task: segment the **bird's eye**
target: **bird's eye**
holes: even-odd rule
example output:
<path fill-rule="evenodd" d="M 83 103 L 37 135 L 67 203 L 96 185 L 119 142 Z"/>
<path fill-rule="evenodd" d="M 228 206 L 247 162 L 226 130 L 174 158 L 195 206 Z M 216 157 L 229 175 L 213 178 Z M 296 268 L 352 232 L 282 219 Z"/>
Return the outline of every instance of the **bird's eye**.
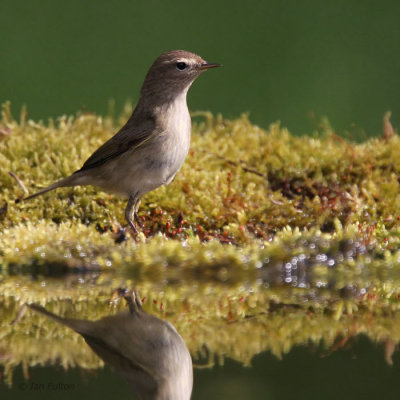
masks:
<path fill-rule="evenodd" d="M 184 62 L 177 62 L 176 66 L 178 70 L 183 70 L 187 68 L 187 64 Z"/>

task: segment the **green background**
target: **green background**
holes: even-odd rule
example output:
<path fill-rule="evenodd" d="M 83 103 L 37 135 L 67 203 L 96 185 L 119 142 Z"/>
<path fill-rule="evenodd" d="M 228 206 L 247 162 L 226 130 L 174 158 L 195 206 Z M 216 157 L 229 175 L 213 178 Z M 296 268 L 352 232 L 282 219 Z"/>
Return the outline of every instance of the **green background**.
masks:
<path fill-rule="evenodd" d="M 314 130 L 322 116 L 327 116 L 338 133 L 360 138 L 380 134 L 383 114 L 387 110 L 393 110 L 392 121 L 395 127 L 399 125 L 400 117 L 399 97 L 400 79 L 400 1 L 342 0 L 328 1 L 316 0 L 226 1 L 216 0 L 188 1 L 122 0 L 116 1 L 86 0 L 0 0 L 0 101 L 11 100 L 14 114 L 18 115 L 21 105 L 26 103 L 30 118 L 39 119 L 74 113 L 80 109 L 106 114 L 110 98 L 115 100 L 117 113 L 128 98 L 135 102 L 146 70 L 159 54 L 168 49 L 181 48 L 198 53 L 209 62 L 222 62 L 224 69 L 209 71 L 196 82 L 189 93 L 190 110 L 210 110 L 232 118 L 248 110 L 252 121 L 264 127 L 277 120 L 297 135 Z"/>

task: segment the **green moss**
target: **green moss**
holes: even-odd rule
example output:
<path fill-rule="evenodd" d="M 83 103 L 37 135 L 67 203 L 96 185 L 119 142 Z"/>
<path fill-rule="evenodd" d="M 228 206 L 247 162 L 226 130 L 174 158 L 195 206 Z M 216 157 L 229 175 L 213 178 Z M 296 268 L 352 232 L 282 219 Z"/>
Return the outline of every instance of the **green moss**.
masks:
<path fill-rule="evenodd" d="M 91 114 L 79 114 L 75 117 L 61 117 L 46 123 L 27 120 L 23 111 L 19 121 L 13 118 L 7 103 L 3 108 L 0 124 L 0 267 L 0 299 L 1 305 L 0 351 L 8 377 L 16 365 L 30 366 L 62 360 L 64 367 L 79 365 L 89 369 L 102 365 L 77 335 L 33 313 L 14 326 L 7 325 L 25 302 L 37 302 L 57 313 L 96 319 L 110 312 L 108 300 L 113 289 L 120 286 L 136 286 L 148 301 L 144 304 L 147 310 L 170 320 L 182 334 L 195 358 L 204 363 L 212 363 L 228 356 L 247 364 L 260 351 L 269 350 L 279 358 L 295 345 L 307 343 L 322 344 L 325 349 L 336 349 L 343 340 L 363 333 L 376 342 L 399 344 L 400 246 L 400 139 L 396 134 L 383 140 L 377 138 L 358 144 L 338 138 L 328 126 L 309 137 L 294 137 L 277 123 L 265 130 L 253 125 L 245 115 L 233 121 L 203 112 L 194 127 L 190 154 L 173 183 L 145 195 L 139 213 L 146 228 L 136 242 L 123 232 L 125 201 L 91 187 L 60 189 L 28 202 L 14 202 L 25 195 L 23 189 L 9 173 L 13 172 L 31 193 L 78 169 L 89 155 L 121 125 L 130 109 L 117 121 Z M 251 335 L 251 343 L 242 339 Z"/>
<path fill-rule="evenodd" d="M 286 129 L 274 124 L 266 131 L 250 123 L 246 115 L 231 121 L 204 112 L 202 121 L 194 126 L 191 151 L 181 171 L 169 186 L 157 189 L 144 197 L 140 213 L 145 226 L 144 233 L 148 237 L 159 234 L 182 241 L 197 237 L 203 242 L 214 238 L 222 243 L 232 243 L 244 247 L 255 242 L 268 240 L 287 226 L 302 229 L 315 229 L 334 234 L 335 219 L 345 227 L 354 224 L 373 228 L 378 223 L 385 225 L 385 231 L 392 238 L 398 237 L 400 206 L 399 176 L 400 170 L 400 140 L 396 134 L 388 140 L 373 139 L 361 144 L 349 143 L 339 138 L 328 128 L 322 133 L 313 137 L 292 137 Z M 23 190 L 8 173 L 13 171 L 31 192 L 75 171 L 93 151 L 113 133 L 121 122 L 91 114 L 80 114 L 75 117 L 62 117 L 45 123 L 26 120 L 24 112 L 18 123 L 12 116 L 7 103 L 3 108 L 0 126 L 0 173 L 1 241 L 0 263 L 6 265 L 11 263 L 26 264 L 37 259 L 34 249 L 29 243 L 33 241 L 49 257 L 48 262 L 55 261 L 51 254 L 60 252 L 58 246 L 46 232 L 68 237 L 68 241 L 73 247 L 86 241 L 95 246 L 119 249 L 120 245 L 111 243 L 125 223 L 123 216 L 125 201 L 90 187 L 61 189 L 28 202 L 15 203 L 15 200 L 24 196 Z M 18 254 L 10 247 L 17 243 L 27 250 Z M 67 260 L 66 265 L 77 265 L 71 261 L 72 254 Z M 379 246 L 388 238 L 378 238 Z M 164 241 L 170 246 L 175 246 L 172 241 Z"/>
<path fill-rule="evenodd" d="M 204 232 L 203 238 L 234 230 L 235 225 L 245 228 L 227 238 L 241 243 L 256 232 L 256 236 L 265 237 L 288 225 L 301 227 L 324 226 L 332 232 L 332 221 L 336 216 L 343 222 L 357 222 L 375 223 L 378 217 L 391 225 L 397 222 L 399 204 L 397 175 L 400 169 L 398 136 L 394 135 L 389 141 L 374 139 L 358 145 L 339 140 L 328 128 L 322 136 L 295 138 L 277 124 L 272 125 L 268 132 L 251 124 L 245 115 L 238 120 L 230 121 L 204 113 L 205 121 L 194 127 L 191 153 L 174 182 L 147 195 L 142 206 L 142 215 L 150 231 L 166 231 L 165 225 L 169 218 L 173 227 L 170 233 L 181 228 L 192 233 L 200 224 Z M 2 227 L 11 227 L 20 222 L 45 220 L 62 221 L 76 219 L 86 224 L 94 223 L 101 229 L 111 229 L 113 221 L 122 223 L 122 202 L 95 189 L 85 188 L 63 189 L 31 202 L 14 205 L 12 201 L 23 195 L 21 189 L 9 175 L 9 171 L 15 172 L 31 191 L 44 186 L 76 170 L 95 148 L 110 136 L 120 122 L 90 114 L 82 114 L 75 117 L 61 117 L 56 121 L 43 122 L 26 121 L 24 112 L 18 122 L 12 118 L 8 103 L 3 108 L 1 124 L 1 203 L 9 205 L 7 212 L 2 215 Z M 178 225 L 174 227 L 174 218 L 184 214 Z"/>

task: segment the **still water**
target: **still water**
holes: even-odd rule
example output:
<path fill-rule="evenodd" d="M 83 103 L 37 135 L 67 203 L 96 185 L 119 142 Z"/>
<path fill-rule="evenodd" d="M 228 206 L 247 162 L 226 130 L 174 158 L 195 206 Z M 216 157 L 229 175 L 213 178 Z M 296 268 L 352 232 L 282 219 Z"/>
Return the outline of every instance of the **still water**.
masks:
<path fill-rule="evenodd" d="M 55 314 L 82 320 L 50 320 L 51 315 L 42 315 L 43 308 L 25 309 L 17 299 L 4 301 L 0 310 L 2 317 L 0 348 L 3 381 L 0 386 L 0 399 L 82 399 L 135 398 L 132 389 L 137 387 L 138 371 L 145 365 L 151 376 L 165 376 L 166 380 L 183 386 L 182 379 L 187 379 L 191 390 L 191 361 L 185 356 L 188 346 L 193 362 L 193 386 L 192 399 L 377 399 L 382 396 L 386 399 L 399 399 L 398 376 L 400 372 L 400 360 L 396 347 L 400 332 L 400 321 L 396 308 L 397 297 L 380 299 L 376 286 L 362 287 L 331 282 L 324 288 L 318 288 L 302 270 L 302 288 L 280 283 L 273 275 L 263 279 L 244 279 L 242 283 L 193 278 L 191 284 L 173 280 L 155 283 L 137 280 L 142 293 L 136 297 L 137 304 L 129 307 L 108 288 L 132 285 L 132 281 L 100 274 L 67 276 L 63 279 L 40 276 L 11 276 L 1 281 L 2 288 L 23 287 L 40 298 L 40 290 L 53 292 L 45 308 Z M 93 351 L 106 362 L 105 367 Z M 70 328 L 81 333 L 85 341 Z M 392 280 L 386 276 L 386 285 Z"/>
<path fill-rule="evenodd" d="M 400 358 L 395 354 L 393 366 L 389 366 L 384 360 L 382 346 L 372 344 L 364 338 L 360 338 L 346 348 L 328 355 L 306 347 L 295 348 L 281 360 L 265 352 L 254 357 L 251 367 L 244 367 L 235 361 L 227 360 L 224 365 L 207 369 L 194 369 L 194 383 L 192 399 L 235 399 L 269 399 L 273 400 L 294 399 L 378 399 L 382 397 L 395 400 L 399 398 L 398 382 L 400 371 Z M 13 389 L 0 386 L 0 395 L 2 399 L 31 399 L 35 400 L 70 399 L 83 400 L 90 397 L 100 399 L 118 398 L 123 399 L 134 399 L 129 386 L 108 367 L 95 371 L 83 371 L 76 369 L 64 371 L 60 367 L 54 368 L 37 367 L 31 370 L 29 380 L 24 379 L 20 370 L 16 372 Z M 60 387 L 60 383 L 66 386 Z"/>

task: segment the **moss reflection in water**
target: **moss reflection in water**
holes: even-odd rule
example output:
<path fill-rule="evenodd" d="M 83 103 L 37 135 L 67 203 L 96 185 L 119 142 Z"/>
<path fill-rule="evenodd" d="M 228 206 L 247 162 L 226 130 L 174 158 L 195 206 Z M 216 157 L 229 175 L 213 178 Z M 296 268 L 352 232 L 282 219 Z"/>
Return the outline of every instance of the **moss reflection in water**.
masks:
<path fill-rule="evenodd" d="M 390 362 L 392 352 L 400 340 L 399 296 L 371 288 L 368 292 L 343 295 L 343 290 L 311 289 L 289 287 L 265 288 L 265 281 L 253 280 L 230 284 L 206 281 L 191 285 L 187 282 L 179 283 L 151 283 L 147 281 L 137 282 L 144 300 L 144 307 L 148 312 L 172 323 L 184 339 L 193 357 L 195 365 L 223 364 L 225 356 L 249 366 L 252 358 L 263 351 L 269 351 L 280 359 L 295 346 L 307 344 L 324 349 L 323 354 L 339 349 L 350 339 L 360 334 L 367 336 L 373 342 L 384 343 L 386 350 L 386 358 Z M 31 278 L 11 277 L 2 280 L 1 287 L 2 298 L 1 317 L 1 346 L 2 362 L 8 382 L 12 380 L 12 370 L 21 363 L 27 372 L 30 366 L 60 364 L 65 368 L 77 366 L 86 369 L 98 368 L 103 365 L 80 337 L 69 329 L 59 325 L 31 311 L 27 312 L 16 325 L 9 325 L 17 315 L 22 303 L 34 299 L 38 300 L 54 313 L 75 318 L 98 319 L 118 311 L 119 307 L 110 307 L 109 301 L 111 290 L 123 282 L 111 276 L 71 276 L 63 281 L 39 277 L 33 282 Z M 14 288 L 14 295 L 10 296 L 10 288 Z"/>

